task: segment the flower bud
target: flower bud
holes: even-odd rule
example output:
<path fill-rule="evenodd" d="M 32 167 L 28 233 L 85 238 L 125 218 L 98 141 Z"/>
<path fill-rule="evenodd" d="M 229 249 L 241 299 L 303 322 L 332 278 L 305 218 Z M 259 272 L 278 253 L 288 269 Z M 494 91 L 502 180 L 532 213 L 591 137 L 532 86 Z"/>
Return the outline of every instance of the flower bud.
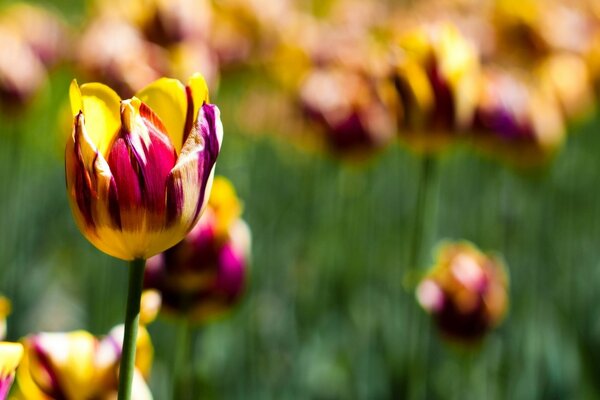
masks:
<path fill-rule="evenodd" d="M 146 259 L 167 249 L 183 239 L 197 222 L 208 200 L 214 168 L 222 140 L 222 128 L 217 107 L 208 103 L 208 92 L 202 76 L 193 76 L 185 88 L 178 80 L 163 78 L 142 89 L 133 99 L 121 101 L 117 94 L 105 85 L 94 83 L 79 86 L 73 81 L 70 93 L 74 124 L 72 136 L 66 146 L 66 181 L 69 200 L 78 226 L 86 238 L 99 249 L 112 256 L 126 260 Z"/>
<path fill-rule="evenodd" d="M 432 315 L 441 333 L 451 339 L 467 342 L 475 341 L 483 337 L 485 333 L 499 324 L 506 313 L 508 301 L 507 292 L 508 282 L 505 268 L 502 262 L 481 252 L 472 245 L 467 243 L 450 243 L 443 245 L 439 252 L 436 264 L 424 278 L 417 288 L 416 293 L 417 300 L 424 309 Z"/>

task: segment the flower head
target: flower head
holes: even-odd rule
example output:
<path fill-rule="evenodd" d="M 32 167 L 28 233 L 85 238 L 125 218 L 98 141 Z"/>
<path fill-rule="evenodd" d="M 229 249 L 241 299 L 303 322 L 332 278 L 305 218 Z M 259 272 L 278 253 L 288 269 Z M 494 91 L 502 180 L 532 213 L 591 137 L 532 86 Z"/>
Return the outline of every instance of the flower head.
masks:
<path fill-rule="evenodd" d="M 159 291 L 162 297 L 162 310 L 168 313 L 183 315 L 196 322 L 203 322 L 228 310 L 238 301 L 244 290 L 246 279 L 250 240 L 250 233 L 248 227 L 239 217 L 241 205 L 231 184 L 225 178 L 217 177 L 207 209 L 197 225 L 182 242 L 170 249 L 148 260 L 145 279 L 145 287 Z"/>
<path fill-rule="evenodd" d="M 418 286 L 416 294 L 417 299 L 423 308 L 433 316 L 442 333 L 453 339 L 464 341 L 472 341 L 480 338 L 490 329 L 496 326 L 503 318 L 506 312 L 508 300 L 507 295 L 507 289 L 508 283 L 504 265 L 498 260 L 482 253 L 473 246 L 467 243 L 451 243 L 443 246 L 440 250 L 436 264 Z"/>
<path fill-rule="evenodd" d="M 23 354 L 23 349 L 22 344 L 5 342 L 0 342 L 0 400 L 6 400 L 10 388 L 14 379 L 15 373 Z"/>
<path fill-rule="evenodd" d="M 473 44 L 466 39 L 457 28 L 449 24 L 439 24 L 432 26 L 423 26 L 402 36 L 399 41 L 396 51 L 392 78 L 395 84 L 401 105 L 399 116 L 399 132 L 417 150 L 432 151 L 447 143 L 454 135 L 466 132 L 474 114 L 478 90 L 480 62 L 478 54 Z"/>
<path fill-rule="evenodd" d="M 162 78 L 152 83 L 128 100 L 122 100 L 107 86 L 97 83 L 78 85 L 73 81 L 70 91 L 71 103 L 74 120 L 73 133 L 66 146 L 66 181 L 68 195 L 76 222 L 85 237 L 99 249 L 112 256 L 126 260 L 148 258 L 165 250 L 182 240 L 198 221 L 208 198 L 215 164 L 220 148 L 223 133 L 218 108 L 209 103 L 205 80 L 197 74 L 184 87 L 178 80 Z"/>
<path fill-rule="evenodd" d="M 116 395 L 118 379 L 118 369 L 122 348 L 123 326 L 117 326 L 106 337 L 99 339 L 84 330 L 65 333 L 40 333 L 23 338 L 25 353 L 22 363 L 17 372 L 17 399 L 39 400 L 54 399 L 109 399 Z M 153 399 L 145 381 L 149 374 L 153 354 L 153 350 L 148 333 L 143 326 L 138 330 L 136 366 L 133 385 L 133 396 L 137 399 Z"/>

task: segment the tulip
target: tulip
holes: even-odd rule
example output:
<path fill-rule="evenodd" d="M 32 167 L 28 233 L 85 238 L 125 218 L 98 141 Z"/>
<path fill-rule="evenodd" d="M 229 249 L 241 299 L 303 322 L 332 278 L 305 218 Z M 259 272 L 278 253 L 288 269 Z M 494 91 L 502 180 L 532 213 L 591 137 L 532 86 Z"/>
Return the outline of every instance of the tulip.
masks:
<path fill-rule="evenodd" d="M 478 54 L 472 43 L 468 41 L 454 25 L 446 24 L 439 24 L 428 28 L 422 27 L 403 35 L 399 41 L 394 57 L 392 78 L 396 87 L 400 105 L 398 127 L 399 133 L 414 148 L 419 151 L 430 152 L 438 150 L 453 140 L 457 135 L 464 134 L 468 129 L 474 115 L 478 91 L 480 63 Z"/>
<path fill-rule="evenodd" d="M 347 68 L 330 67 L 317 69 L 307 75 L 300 90 L 300 100 L 306 115 L 319 124 L 323 131 L 326 143 L 333 152 L 342 155 L 358 155 L 382 148 L 393 140 L 395 132 L 394 118 L 391 114 L 385 97 L 377 89 L 375 79 L 367 77 L 359 71 L 353 71 Z"/>
<path fill-rule="evenodd" d="M 191 78 L 186 88 L 177 80 L 162 78 L 143 89 L 133 98 L 121 101 L 116 93 L 108 87 L 98 83 L 84 84 L 80 88 L 74 80 L 71 86 L 70 93 L 74 124 L 72 136 L 66 145 L 66 179 L 68 195 L 76 222 L 85 237 L 98 248 L 108 254 L 125 260 L 146 259 L 167 249 L 183 239 L 196 223 L 206 203 L 210 190 L 214 168 L 222 138 L 222 128 L 217 107 L 208 103 L 208 92 L 203 78 L 198 75 Z"/>
<path fill-rule="evenodd" d="M 450 339 L 454 339 L 460 342 L 472 342 L 482 338 L 485 333 L 500 323 L 506 313 L 508 301 L 507 291 L 508 283 L 505 267 L 501 261 L 497 259 L 484 254 L 469 243 L 451 243 L 442 246 L 435 265 L 426 276 L 419 285 L 416 292 L 417 300 L 424 309 L 433 316 L 441 332 Z"/>
<path fill-rule="evenodd" d="M 250 241 L 250 233 L 246 224 L 240 219 L 241 205 L 231 184 L 225 178 L 216 177 L 207 209 L 197 225 L 182 242 L 167 251 L 148 260 L 145 279 L 145 286 L 158 291 L 162 298 L 162 311 L 168 314 L 183 316 L 198 324 L 223 314 L 239 301 L 245 287 Z"/>
<path fill-rule="evenodd" d="M 498 69 L 488 68 L 482 72 L 481 87 L 473 123 L 475 144 L 485 151 L 494 155 L 498 155 L 514 164 L 525 166 L 537 165 L 549 159 L 563 143 L 566 133 L 565 121 L 561 111 L 559 101 L 554 94 L 519 76 Z"/>
<path fill-rule="evenodd" d="M 55 399 L 115 399 L 117 387 L 117 372 L 122 350 L 120 343 L 123 332 L 123 326 L 117 326 L 106 337 L 99 339 L 84 330 L 65 333 L 41 333 L 29 336 L 23 339 L 25 354 L 17 373 L 17 386 L 16 399 L 38 400 Z M 134 399 L 153 399 L 145 381 L 149 374 L 153 351 L 147 331 L 142 327 L 139 331 L 137 339 L 138 354 L 136 360 L 136 368 L 134 374 L 133 393 Z"/>
<path fill-rule="evenodd" d="M 167 249 L 183 239 L 198 221 L 206 204 L 212 183 L 216 159 L 220 150 L 223 131 L 217 107 L 208 103 L 208 91 L 204 78 L 195 74 L 184 87 L 178 80 L 162 78 L 147 86 L 131 99 L 122 101 L 112 89 L 99 83 L 84 84 L 80 88 L 74 80 L 70 89 L 71 106 L 74 119 L 73 133 L 66 147 L 66 182 L 68 195 L 76 222 L 84 236 L 101 251 L 118 258 L 131 261 L 119 386 L 119 400 L 130 399 L 134 375 L 135 341 L 140 313 L 140 300 L 146 259 Z"/>
<path fill-rule="evenodd" d="M 21 360 L 23 353 L 23 349 L 22 344 L 5 342 L 0 342 L 0 400 L 5 400 L 12 385 L 15 375 L 15 371 Z"/>

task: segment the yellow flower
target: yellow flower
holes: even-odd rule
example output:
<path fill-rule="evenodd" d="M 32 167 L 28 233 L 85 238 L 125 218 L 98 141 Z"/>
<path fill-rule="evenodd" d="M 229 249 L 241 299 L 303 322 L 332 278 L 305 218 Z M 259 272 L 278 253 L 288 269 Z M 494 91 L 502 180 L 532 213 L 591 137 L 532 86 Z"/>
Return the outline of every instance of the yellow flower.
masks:
<path fill-rule="evenodd" d="M 6 298 L 0 295 L 0 340 L 4 339 L 6 335 L 6 319 L 11 312 L 11 307 L 12 309 L 11 302 Z"/>
<path fill-rule="evenodd" d="M 10 388 L 14 379 L 16 369 L 23 355 L 23 349 L 22 344 L 5 342 L 0 342 L 0 400 L 6 400 Z"/>
<path fill-rule="evenodd" d="M 90 83 L 79 86 L 74 80 L 70 89 L 71 106 L 74 118 L 73 133 L 66 146 L 66 180 L 68 195 L 76 222 L 85 237 L 100 250 L 112 256 L 126 260 L 148 258 L 165 250 L 182 240 L 198 221 L 210 193 L 215 164 L 220 148 L 223 132 L 217 107 L 208 103 L 208 90 L 203 77 L 196 75 L 189 80 L 187 87 L 175 79 L 162 78 L 152 83 L 128 100 L 121 100 L 113 90 L 101 83 Z"/>
<path fill-rule="evenodd" d="M 65 333 L 42 333 L 26 337 L 23 341 L 25 353 L 22 363 L 17 372 L 17 388 L 16 399 L 43 400 L 59 398 L 68 400 L 99 399 L 115 399 L 118 382 L 118 368 L 121 355 L 121 346 L 123 327 L 118 325 L 105 337 L 100 340 L 84 330 Z M 153 356 L 153 350 L 148 333 L 144 327 L 140 327 L 137 340 L 136 368 L 134 373 L 133 394 L 134 398 L 142 400 L 153 398 L 145 382 L 148 377 Z"/>

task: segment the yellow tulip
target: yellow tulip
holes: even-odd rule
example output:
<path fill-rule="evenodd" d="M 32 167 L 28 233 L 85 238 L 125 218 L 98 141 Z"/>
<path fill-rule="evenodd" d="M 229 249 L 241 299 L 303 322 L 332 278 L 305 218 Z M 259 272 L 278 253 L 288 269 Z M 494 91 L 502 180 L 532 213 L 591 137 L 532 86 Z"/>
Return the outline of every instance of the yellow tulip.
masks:
<path fill-rule="evenodd" d="M 216 159 L 220 150 L 223 131 L 218 108 L 208 102 L 208 89 L 202 76 L 194 75 L 185 86 L 175 79 L 162 78 L 150 84 L 129 100 L 121 100 L 113 90 L 101 83 L 90 83 L 79 86 L 74 80 L 70 89 L 71 106 L 74 119 L 72 135 L 66 145 L 66 186 L 76 223 L 86 238 L 100 250 L 112 256 L 125 260 L 146 259 L 169 248 L 184 238 L 197 222 L 206 204 L 212 181 Z"/>

